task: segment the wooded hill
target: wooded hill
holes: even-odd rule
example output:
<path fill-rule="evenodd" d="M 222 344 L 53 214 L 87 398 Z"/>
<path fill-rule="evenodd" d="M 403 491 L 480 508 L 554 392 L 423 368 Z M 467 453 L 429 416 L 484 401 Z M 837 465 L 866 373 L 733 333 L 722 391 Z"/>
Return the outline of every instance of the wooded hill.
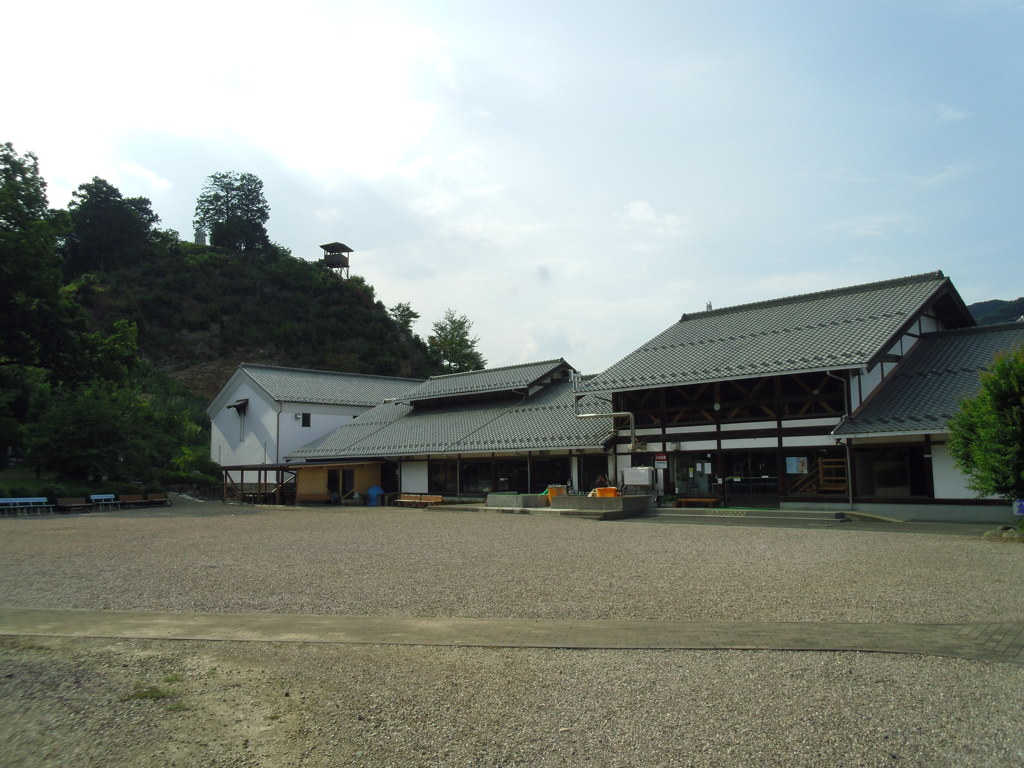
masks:
<path fill-rule="evenodd" d="M 991 325 L 1016 321 L 1024 315 L 1024 297 L 1011 301 L 997 299 L 979 302 L 969 305 L 968 309 L 979 325 Z"/>
<path fill-rule="evenodd" d="M 117 318 L 137 324 L 139 353 L 199 396 L 209 400 L 241 362 L 400 376 L 427 376 L 439 371 L 431 360 L 424 342 L 393 318 L 375 295 L 373 288 L 357 275 L 344 280 L 320 264 L 297 259 L 275 249 L 244 255 L 181 241 L 165 253 L 123 268 L 87 275 L 77 287 L 79 301 L 98 327 L 110 327 Z"/>

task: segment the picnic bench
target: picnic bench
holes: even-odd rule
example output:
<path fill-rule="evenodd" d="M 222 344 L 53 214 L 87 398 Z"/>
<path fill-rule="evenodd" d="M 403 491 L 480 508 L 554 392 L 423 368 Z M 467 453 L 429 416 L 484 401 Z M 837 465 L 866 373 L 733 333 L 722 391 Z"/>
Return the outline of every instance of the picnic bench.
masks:
<path fill-rule="evenodd" d="M 402 493 L 394 503 L 398 506 L 424 507 L 435 504 L 441 504 L 443 500 L 441 495 Z"/>
<path fill-rule="evenodd" d="M 93 494 L 88 497 L 90 501 L 93 509 L 116 509 L 120 506 L 115 494 Z"/>
<path fill-rule="evenodd" d="M 719 502 L 719 498 L 705 497 L 681 497 L 677 500 L 682 506 L 687 507 L 693 505 L 708 507 L 716 507 Z"/>
<path fill-rule="evenodd" d="M 60 497 L 56 499 L 56 507 L 59 512 L 70 512 L 83 510 L 85 511 L 92 510 L 93 504 L 84 497 Z"/>
<path fill-rule="evenodd" d="M 0 509 L 2 509 L 4 516 L 28 514 L 49 514 L 53 512 L 53 506 L 46 497 L 8 497 L 4 498 L 0 498 Z"/>

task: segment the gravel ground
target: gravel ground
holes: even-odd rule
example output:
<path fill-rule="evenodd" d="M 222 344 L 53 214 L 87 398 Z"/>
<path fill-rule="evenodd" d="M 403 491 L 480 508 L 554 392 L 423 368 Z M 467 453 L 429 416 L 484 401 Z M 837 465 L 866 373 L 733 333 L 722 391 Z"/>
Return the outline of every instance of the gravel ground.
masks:
<path fill-rule="evenodd" d="M 0 638 L 0 763 L 13 766 L 1016 766 L 1024 764 L 1024 667 L 962 660 L 880 654 L 719 651 L 582 651 L 20 638 Z M 170 509 L 0 521 L 0 604 L 29 607 L 377 615 L 795 621 L 1020 621 L 1024 547 L 958 536 L 732 527 L 598 523 L 553 517 L 431 510 L 272 510 L 181 503 Z"/>

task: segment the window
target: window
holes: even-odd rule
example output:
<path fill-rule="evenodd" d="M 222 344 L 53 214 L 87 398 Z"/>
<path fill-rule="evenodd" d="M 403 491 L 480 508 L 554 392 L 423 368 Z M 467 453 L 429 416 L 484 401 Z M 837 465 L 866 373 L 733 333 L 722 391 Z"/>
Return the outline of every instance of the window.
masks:
<path fill-rule="evenodd" d="M 301 425 L 303 428 L 307 428 L 311 426 L 311 413 L 301 413 Z"/>

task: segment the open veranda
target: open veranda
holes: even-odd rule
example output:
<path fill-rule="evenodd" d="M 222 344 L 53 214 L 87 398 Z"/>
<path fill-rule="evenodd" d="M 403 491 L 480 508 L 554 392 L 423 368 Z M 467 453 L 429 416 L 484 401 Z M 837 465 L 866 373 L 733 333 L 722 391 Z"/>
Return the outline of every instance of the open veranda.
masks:
<path fill-rule="evenodd" d="M 69 636 L 57 631 L 28 635 L 0 634 L 0 751 L 9 765 L 464 766 L 1020 765 L 1024 759 L 1024 667 L 1016 664 L 912 653 L 746 650 L 630 650 L 504 647 L 500 638 L 477 646 L 260 640 L 180 640 Z M 324 615 L 363 617 L 545 621 L 804 622 L 827 625 L 1023 622 L 1024 547 L 969 536 L 806 529 L 595 521 L 445 509 L 347 508 L 339 510 L 249 507 L 180 501 L 168 508 L 0 520 L 0 604 L 8 609 L 52 609 L 65 618 L 108 610 L 112 627 L 127 612 Z"/>

